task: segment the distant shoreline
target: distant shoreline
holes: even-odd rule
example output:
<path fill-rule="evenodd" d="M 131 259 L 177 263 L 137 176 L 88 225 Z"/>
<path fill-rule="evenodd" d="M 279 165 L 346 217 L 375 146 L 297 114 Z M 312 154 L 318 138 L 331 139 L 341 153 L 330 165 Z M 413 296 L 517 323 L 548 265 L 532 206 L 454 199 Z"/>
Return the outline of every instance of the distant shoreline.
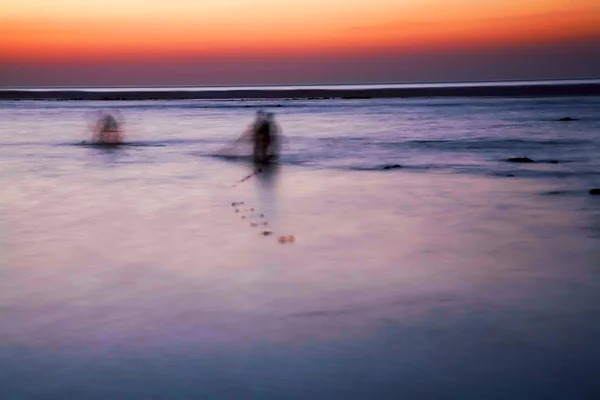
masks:
<path fill-rule="evenodd" d="M 351 99 L 391 98 L 448 97 L 542 97 L 565 96 L 581 96 L 600 95 L 600 83 L 578 83 L 553 85 L 536 84 L 507 86 L 436 87 L 406 88 L 335 89 L 247 89 L 183 91 L 179 90 L 167 91 L 138 91 L 134 90 L 112 91 L 55 90 L 41 91 L 17 90 L 19 89 L 0 90 L 0 100 L 61 100 L 65 101 L 88 100 L 122 101 L 127 100 L 182 100 L 193 99 L 216 100 L 243 99 L 310 99 L 315 100 L 332 98 Z"/>

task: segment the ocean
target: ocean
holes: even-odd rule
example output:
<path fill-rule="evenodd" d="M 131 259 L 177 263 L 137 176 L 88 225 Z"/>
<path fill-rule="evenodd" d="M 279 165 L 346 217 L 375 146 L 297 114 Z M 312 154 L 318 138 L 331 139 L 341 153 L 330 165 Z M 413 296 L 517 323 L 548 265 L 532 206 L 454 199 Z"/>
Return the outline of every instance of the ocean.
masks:
<path fill-rule="evenodd" d="M 587 192 L 600 186 L 600 96 L 492 97 L 332 99 L 77 101 L 0 100 L 0 399 L 238 399 L 242 398 L 415 399 L 588 399 L 600 397 L 600 346 L 600 198 Z M 260 108 L 274 113 L 283 133 L 280 163 L 255 174 L 244 147 L 226 157 L 216 155 L 240 136 Z M 112 149 L 87 145 L 95 120 L 102 109 L 122 118 L 126 144 Z M 509 163 L 511 157 L 530 157 L 534 163 Z"/>

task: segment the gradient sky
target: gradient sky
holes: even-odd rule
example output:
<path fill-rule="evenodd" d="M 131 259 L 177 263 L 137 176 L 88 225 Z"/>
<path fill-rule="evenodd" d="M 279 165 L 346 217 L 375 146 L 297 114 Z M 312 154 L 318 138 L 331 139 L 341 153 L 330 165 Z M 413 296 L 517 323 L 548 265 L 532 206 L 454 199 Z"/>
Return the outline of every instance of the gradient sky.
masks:
<path fill-rule="evenodd" d="M 0 0 L 0 85 L 170 85 L 296 83 L 387 82 L 600 77 L 600 1 L 594 0 L 234 0 Z"/>

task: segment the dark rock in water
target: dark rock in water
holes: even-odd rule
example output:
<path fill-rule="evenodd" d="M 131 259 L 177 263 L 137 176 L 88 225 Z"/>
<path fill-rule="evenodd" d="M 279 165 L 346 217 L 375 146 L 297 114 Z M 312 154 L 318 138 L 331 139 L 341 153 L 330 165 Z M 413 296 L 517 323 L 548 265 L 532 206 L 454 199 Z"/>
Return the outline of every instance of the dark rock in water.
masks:
<path fill-rule="evenodd" d="M 281 104 L 277 104 L 276 107 L 278 107 L 278 108 L 283 106 Z"/>
<path fill-rule="evenodd" d="M 590 189 L 589 194 L 592 195 L 600 195 L 600 188 L 592 188 L 594 189 Z"/>
<path fill-rule="evenodd" d="M 549 195 L 563 195 L 568 194 L 568 192 L 563 190 L 553 190 L 555 191 L 550 191 L 542 193 L 542 194 Z"/>
<path fill-rule="evenodd" d="M 573 121 L 577 120 L 570 117 L 567 116 L 567 117 L 562 118 L 557 121 Z"/>
<path fill-rule="evenodd" d="M 547 162 L 548 163 L 553 164 L 557 164 L 560 162 L 557 160 L 549 160 L 545 162 Z"/>
<path fill-rule="evenodd" d="M 528 157 L 512 157 L 514 158 L 510 158 L 506 161 L 510 162 L 521 163 L 532 163 L 536 162 Z"/>
<path fill-rule="evenodd" d="M 515 175 L 513 174 L 507 174 L 504 176 L 509 177 L 515 177 Z"/>
<path fill-rule="evenodd" d="M 397 164 L 393 164 L 395 165 L 386 165 L 381 168 L 384 170 L 389 170 L 393 169 L 402 168 L 402 166 Z"/>

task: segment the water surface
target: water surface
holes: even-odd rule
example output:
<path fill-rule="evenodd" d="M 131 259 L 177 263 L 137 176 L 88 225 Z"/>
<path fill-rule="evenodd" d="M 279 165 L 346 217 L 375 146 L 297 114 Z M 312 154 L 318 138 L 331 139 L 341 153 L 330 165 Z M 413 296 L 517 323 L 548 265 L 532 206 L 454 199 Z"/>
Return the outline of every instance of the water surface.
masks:
<path fill-rule="evenodd" d="M 281 164 L 235 186 L 253 168 L 246 161 L 211 156 L 241 132 L 259 107 L 270 109 L 277 104 L 265 101 L 1 102 L 0 107 L 0 398 L 9 399 L 357 398 L 588 399 L 600 395 L 596 377 L 600 371 L 600 199 L 586 193 L 592 187 L 600 187 L 600 98 L 583 97 L 564 99 L 454 99 L 286 101 L 275 111 L 286 136 Z M 97 109 L 121 110 L 129 145 L 111 149 L 83 145 Z M 507 157 L 528 156 L 539 162 L 531 164 L 507 163 Z M 278 244 L 279 235 L 295 235 L 294 244 Z M 250 223 L 265 220 L 268 227 L 250 227 Z M 567 115 L 578 120 L 566 123 L 555 121 Z M 396 163 L 403 168 L 382 170 Z M 264 228 L 275 234 L 262 237 Z"/>

